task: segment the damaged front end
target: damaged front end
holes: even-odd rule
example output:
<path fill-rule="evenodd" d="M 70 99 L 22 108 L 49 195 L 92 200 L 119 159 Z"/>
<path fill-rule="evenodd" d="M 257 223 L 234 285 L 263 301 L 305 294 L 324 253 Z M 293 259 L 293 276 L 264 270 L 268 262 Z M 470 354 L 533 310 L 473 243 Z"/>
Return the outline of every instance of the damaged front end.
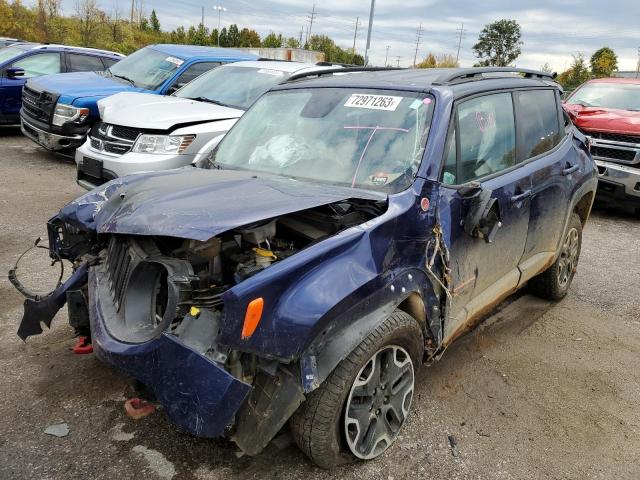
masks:
<path fill-rule="evenodd" d="M 322 263 L 323 252 L 300 262 L 295 255 L 383 214 L 387 207 L 386 196 L 377 194 L 362 198 L 339 200 L 343 192 L 313 200 L 301 193 L 278 212 L 271 210 L 268 218 L 245 224 L 242 218 L 228 228 L 211 229 L 206 236 L 198 224 L 176 223 L 181 232 L 193 231 L 192 239 L 172 235 L 167 223 L 145 226 L 145 235 L 133 231 L 119 220 L 141 212 L 140 199 L 110 185 L 101 193 L 92 192 L 66 207 L 48 223 L 50 257 L 72 262 L 74 273 L 49 295 L 25 299 L 25 311 L 18 333 L 22 339 L 42 333 L 41 322 L 48 327 L 58 310 L 68 301 L 70 322 L 79 334 L 90 334 L 96 356 L 145 385 L 162 405 L 173 422 L 190 433 L 205 437 L 230 436 L 245 453 L 256 454 L 270 441 L 304 399 L 300 370 L 292 355 L 276 348 L 257 348 L 258 340 L 244 334 L 249 301 L 262 298 L 260 288 L 259 276 L 277 266 L 282 276 L 289 258 L 294 266 L 307 262 Z M 254 178 L 242 178 L 264 195 L 273 187 L 274 195 L 285 195 L 281 184 L 273 185 Z M 276 302 L 265 292 L 263 318 L 275 317 Z M 192 206 L 199 211 L 198 222 L 204 217 L 202 204 Z M 210 200 L 224 213 L 220 198 Z M 356 232 L 352 237 L 360 238 L 363 232 Z"/>

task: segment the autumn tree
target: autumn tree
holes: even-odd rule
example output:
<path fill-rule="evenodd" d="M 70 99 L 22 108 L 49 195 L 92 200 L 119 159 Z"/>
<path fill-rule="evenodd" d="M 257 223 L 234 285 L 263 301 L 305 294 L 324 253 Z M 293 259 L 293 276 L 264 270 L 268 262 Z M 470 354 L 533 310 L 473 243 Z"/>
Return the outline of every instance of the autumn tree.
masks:
<path fill-rule="evenodd" d="M 441 54 L 436 57 L 433 53 L 429 53 L 423 61 L 416 65 L 416 68 L 457 68 L 459 65 L 456 59 L 453 55 L 447 54 Z"/>
<path fill-rule="evenodd" d="M 514 20 L 502 19 L 485 26 L 479 36 L 478 41 L 473 47 L 475 56 L 480 59 L 478 66 L 497 66 L 502 67 L 507 66 L 517 59 L 521 53 L 521 29 L 519 24 Z"/>
<path fill-rule="evenodd" d="M 557 77 L 557 81 L 563 86 L 565 90 L 570 91 L 574 90 L 583 83 L 590 79 L 591 75 L 585 58 L 583 54 L 580 53 L 576 55 L 573 55 L 573 61 L 569 69 L 562 73 Z"/>
<path fill-rule="evenodd" d="M 549 63 L 547 62 L 540 67 L 540 71 L 547 73 L 552 73 L 553 71 L 553 70 Z"/>
<path fill-rule="evenodd" d="M 429 68 L 435 68 L 437 65 L 437 61 L 434 55 L 430 52 L 425 58 L 425 59 L 420 62 L 416 65 L 416 68 L 420 68 L 424 69 Z"/>
<path fill-rule="evenodd" d="M 255 30 L 244 28 L 240 31 L 239 38 L 239 47 L 245 47 L 243 48 L 252 47 L 261 47 L 261 40 L 259 34 Z"/>
<path fill-rule="evenodd" d="M 98 9 L 96 0 L 77 0 L 75 10 L 80 26 L 79 30 L 81 37 L 81 42 L 83 46 L 88 46 L 92 45 L 96 31 L 101 20 L 104 16 L 102 12 Z"/>
<path fill-rule="evenodd" d="M 596 51 L 592 56 L 590 60 L 591 71 L 593 76 L 597 78 L 611 77 L 614 72 L 618 70 L 617 56 L 611 48 L 607 47 L 603 47 Z"/>

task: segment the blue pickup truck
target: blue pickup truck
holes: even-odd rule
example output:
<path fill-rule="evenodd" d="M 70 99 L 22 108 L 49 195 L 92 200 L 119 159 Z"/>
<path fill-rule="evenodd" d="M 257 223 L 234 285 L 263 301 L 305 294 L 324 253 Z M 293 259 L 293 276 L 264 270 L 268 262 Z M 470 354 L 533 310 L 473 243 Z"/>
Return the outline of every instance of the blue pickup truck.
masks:
<path fill-rule="evenodd" d="M 56 45 L 48 45 L 33 43 L 15 43 L 15 41 L 0 39 L 0 125 L 16 125 L 20 123 L 20 114 L 22 89 L 28 79 L 45 75 L 68 72 L 78 72 L 100 70 L 105 70 L 125 57 L 121 54 L 97 49 Z M 4 41 L 11 42 L 9 46 L 5 46 Z"/>
<path fill-rule="evenodd" d="M 23 90 L 23 106 L 20 112 L 22 132 L 35 142 L 52 151 L 62 151 L 74 149 L 83 143 L 90 128 L 99 118 L 97 100 L 121 92 L 140 92 L 164 95 L 171 93 L 201 74 L 219 65 L 237 61 L 258 59 L 255 55 L 233 50 L 196 46 L 159 44 L 148 46 L 135 52 L 121 62 L 104 71 L 86 72 L 49 76 L 28 81 Z"/>

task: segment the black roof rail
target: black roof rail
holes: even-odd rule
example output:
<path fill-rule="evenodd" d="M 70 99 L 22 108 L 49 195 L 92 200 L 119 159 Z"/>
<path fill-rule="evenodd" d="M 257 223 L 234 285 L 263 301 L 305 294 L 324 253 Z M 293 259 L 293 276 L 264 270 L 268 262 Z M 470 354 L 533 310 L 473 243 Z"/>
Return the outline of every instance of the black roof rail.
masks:
<path fill-rule="evenodd" d="M 343 63 L 337 62 L 321 61 L 314 64 L 317 66 L 339 66 L 347 68 L 356 67 L 361 67 L 360 65 Z"/>
<path fill-rule="evenodd" d="M 520 74 L 525 78 L 533 78 L 549 80 L 555 80 L 557 73 L 551 73 L 535 70 L 513 67 L 476 67 L 472 68 L 453 69 L 439 77 L 433 84 L 443 84 L 462 83 L 468 81 L 483 80 L 485 74 L 500 73 L 513 73 Z"/>
<path fill-rule="evenodd" d="M 288 78 L 286 83 L 309 77 L 318 77 L 328 75 L 358 72 L 373 72 L 382 71 L 405 70 L 405 68 L 389 67 L 369 67 L 359 66 L 357 67 L 350 67 L 320 70 L 297 73 L 292 75 Z"/>

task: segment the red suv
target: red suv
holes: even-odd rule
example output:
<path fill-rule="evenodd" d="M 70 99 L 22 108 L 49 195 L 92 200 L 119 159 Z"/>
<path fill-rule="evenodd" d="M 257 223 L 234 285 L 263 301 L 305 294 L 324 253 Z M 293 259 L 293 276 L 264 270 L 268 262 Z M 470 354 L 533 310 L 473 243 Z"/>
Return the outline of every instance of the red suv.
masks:
<path fill-rule="evenodd" d="M 608 203 L 631 206 L 640 217 L 640 79 L 622 78 L 606 78 L 588 81 L 573 92 L 564 103 L 564 108 L 578 128 L 590 138 L 592 154 L 598 167 L 599 178 L 598 197 Z"/>

